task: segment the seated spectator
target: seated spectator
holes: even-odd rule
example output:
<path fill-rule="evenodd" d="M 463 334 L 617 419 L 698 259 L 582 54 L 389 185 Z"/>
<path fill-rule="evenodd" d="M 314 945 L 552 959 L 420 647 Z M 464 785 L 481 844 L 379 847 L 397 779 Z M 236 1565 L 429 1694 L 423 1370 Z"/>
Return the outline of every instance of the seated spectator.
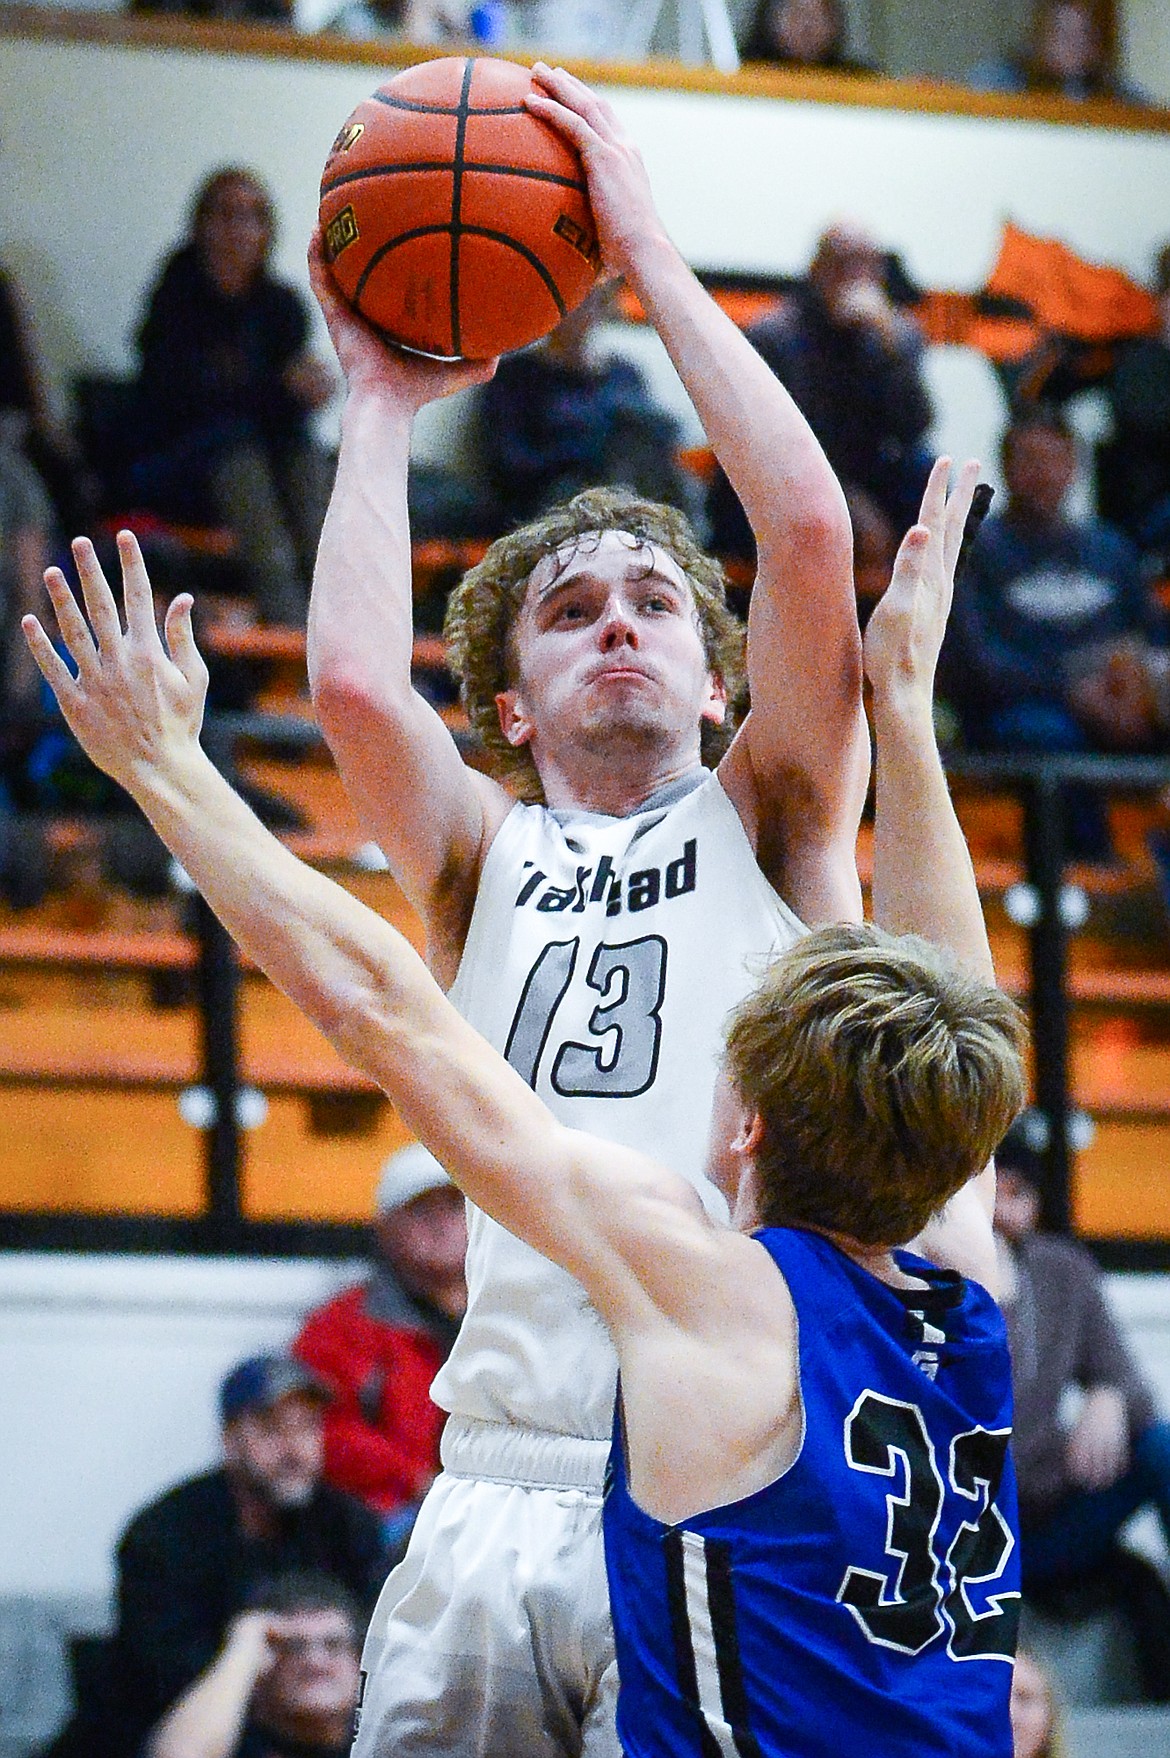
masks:
<path fill-rule="evenodd" d="M 14 907 L 27 907 L 41 900 L 49 884 L 49 859 L 41 828 L 28 810 L 27 765 L 40 731 L 42 688 L 38 672 L 30 672 L 19 625 L 23 614 L 40 611 L 44 601 L 43 573 L 51 558 L 51 507 L 41 480 L 16 442 L 17 434 L 0 419 L 0 899 Z"/>
<path fill-rule="evenodd" d="M 472 30 L 469 18 L 470 0 L 344 0 L 343 4 L 327 19 L 323 29 L 357 40 L 374 39 L 384 37 L 395 38 L 422 45 L 453 41 L 466 42 L 472 38 Z"/>
<path fill-rule="evenodd" d="M 329 1576 L 305 1572 L 284 1574 L 252 1596 L 249 1609 L 232 1617 L 220 1652 L 154 1728 L 146 1742 L 141 1758 L 348 1758 L 359 1691 L 360 1616 L 353 1598 Z"/>
<path fill-rule="evenodd" d="M 326 402 L 334 390 L 331 372 L 308 348 L 309 313 L 300 294 L 268 272 L 275 223 L 269 194 L 254 173 L 231 166 L 208 176 L 195 198 L 188 239 L 168 258 L 139 330 L 139 454 L 130 474 L 139 505 L 178 522 L 223 524 L 231 530 L 259 616 L 272 624 L 304 625 L 311 572 L 329 488 L 329 463 L 311 433 L 310 414 Z"/>
<path fill-rule="evenodd" d="M 616 54 L 620 48 L 622 28 L 631 9 L 620 0 L 509 0 L 506 41 L 513 49 L 566 57 L 603 57 Z"/>
<path fill-rule="evenodd" d="M 53 417 L 22 304 L 11 276 L 0 268 L 0 420 L 6 444 L 16 445 L 35 470 L 49 494 L 57 527 L 67 534 L 85 528 L 92 505 L 79 448 L 69 431 Z"/>
<path fill-rule="evenodd" d="M 890 295 L 891 263 L 865 229 L 851 223 L 833 225 L 821 236 L 805 279 L 781 308 L 748 331 L 750 340 L 793 397 L 818 438 L 844 488 L 853 520 L 858 577 L 866 576 L 875 595 L 884 589 L 901 534 L 914 522 L 931 461 L 925 443 L 933 412 L 922 374 L 922 338 L 914 321 L 898 309 Z M 751 560 L 755 556 L 747 521 L 724 475 L 717 473 L 710 496 L 712 547 L 720 554 Z"/>
<path fill-rule="evenodd" d="M 1139 1508 L 1154 1507 L 1170 1545 L 1170 1423 L 1158 1418 L 1152 1398 L 1110 1310 L 1096 1265 L 1085 1249 L 1071 1239 L 1037 1233 L 1039 1202 L 1036 1160 L 1017 1127 L 998 1151 L 995 1231 L 1004 1309 L 1012 1357 L 1014 1404 L 1013 1446 L 1019 1493 L 1024 1594 L 1048 1600 L 1082 1586 L 1105 1592 L 1131 1623 L 1146 1694 L 1154 1700 L 1170 1700 L 1170 1601 L 1155 1569 L 1116 1544 L 1121 1528 Z"/>
<path fill-rule="evenodd" d="M 1122 79 L 1112 63 L 1092 0 L 1038 0 L 1027 47 L 1021 55 L 982 63 L 969 75 L 969 82 L 976 90 L 1056 94 L 1074 99 L 1109 98 L 1132 103 L 1146 103 L 1146 97 Z"/>
<path fill-rule="evenodd" d="M 627 359 L 603 349 L 598 330 L 611 314 L 612 288 L 597 288 L 539 344 L 504 358 L 482 395 L 480 457 L 503 527 L 511 528 L 591 485 L 621 486 L 652 499 L 687 506 L 688 491 L 676 458 L 677 428 L 673 419 L 654 404 L 641 371 Z"/>
<path fill-rule="evenodd" d="M 404 1546 L 423 1495 L 438 1470 L 443 1413 L 430 1399 L 430 1384 L 450 1351 L 466 1306 L 465 1260 L 467 1234 L 464 1200 L 435 1158 L 417 1142 L 398 1151 L 387 1160 L 377 1189 L 373 1272 L 368 1282 L 342 1293 L 309 1316 L 292 1349 L 330 1386 L 334 1396 L 325 1414 L 325 1476 L 330 1483 L 365 1500 L 384 1517 L 386 1542 L 396 1549 Z"/>
<path fill-rule="evenodd" d="M 1031 1654 L 1022 1649 L 1017 1652 L 1013 1673 L 1010 1707 L 1013 1742 L 1013 1758 L 1065 1758 L 1066 1749 L 1052 1684 L 1045 1670 Z"/>
<path fill-rule="evenodd" d="M 745 61 L 771 62 L 786 67 L 822 68 L 848 72 L 872 72 L 871 68 L 846 53 L 847 23 L 841 0 L 759 0 L 742 51 Z"/>
<path fill-rule="evenodd" d="M 207 1668 L 220 1648 L 231 1619 L 244 1609 L 259 1584 L 289 1569 L 319 1569 L 343 1584 L 367 1614 L 382 1583 L 385 1555 L 378 1518 L 359 1501 L 323 1483 L 323 1412 L 330 1393 L 317 1376 L 292 1356 L 261 1356 L 244 1361 L 225 1376 L 220 1393 L 224 1461 L 218 1468 L 175 1485 L 133 1518 L 119 1543 L 114 1684 L 122 1730 L 130 1747 Z"/>
<path fill-rule="evenodd" d="M 1105 386 L 1112 418 L 1112 435 L 1099 454 L 1099 492 L 1103 509 L 1143 552 L 1149 553 L 1160 570 L 1170 567 L 1170 243 L 1158 251 L 1154 288 L 1159 304 L 1159 327 L 1154 334 L 1122 343 Z"/>
<path fill-rule="evenodd" d="M 1039 408 L 1018 417 L 1002 441 L 1002 466 L 1007 489 L 1007 507 L 983 525 L 957 586 L 945 651 L 946 687 L 971 745 L 979 750 L 1013 752 L 1150 751 L 1158 740 L 1156 706 L 1144 657 L 1150 640 L 1161 635 L 1158 620 L 1140 577 L 1136 552 L 1121 535 L 1095 519 L 1075 520 L 1065 510 L 1077 466 L 1075 441 L 1063 418 Z M 1069 790 L 1069 852 L 1083 859 L 1107 859 L 1111 851 L 1104 811 L 1094 795 Z"/>

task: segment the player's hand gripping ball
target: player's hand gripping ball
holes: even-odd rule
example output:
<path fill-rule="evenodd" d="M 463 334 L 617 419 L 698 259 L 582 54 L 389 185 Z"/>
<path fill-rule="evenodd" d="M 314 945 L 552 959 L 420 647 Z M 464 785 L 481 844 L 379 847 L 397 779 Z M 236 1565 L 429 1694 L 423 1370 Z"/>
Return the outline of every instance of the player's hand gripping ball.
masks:
<path fill-rule="evenodd" d="M 407 69 L 359 104 L 336 138 L 322 173 L 320 213 L 326 260 L 350 305 L 391 340 L 426 354 L 482 360 L 523 346 L 547 333 L 588 294 L 599 272 L 600 256 L 582 164 L 573 146 L 524 107 L 523 99 L 534 88 L 529 70 L 491 58 L 441 58 Z"/>

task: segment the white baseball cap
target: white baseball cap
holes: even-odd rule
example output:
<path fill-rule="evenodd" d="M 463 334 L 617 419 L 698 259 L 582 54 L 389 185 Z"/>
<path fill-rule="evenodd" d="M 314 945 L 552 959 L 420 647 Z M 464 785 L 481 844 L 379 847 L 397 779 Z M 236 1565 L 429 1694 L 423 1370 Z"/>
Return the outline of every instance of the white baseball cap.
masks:
<path fill-rule="evenodd" d="M 413 1142 L 398 1150 L 387 1159 L 380 1175 L 375 1198 L 376 1212 L 381 1215 L 396 1211 L 417 1197 L 429 1191 L 450 1185 L 451 1181 L 441 1164 L 421 1143 Z"/>

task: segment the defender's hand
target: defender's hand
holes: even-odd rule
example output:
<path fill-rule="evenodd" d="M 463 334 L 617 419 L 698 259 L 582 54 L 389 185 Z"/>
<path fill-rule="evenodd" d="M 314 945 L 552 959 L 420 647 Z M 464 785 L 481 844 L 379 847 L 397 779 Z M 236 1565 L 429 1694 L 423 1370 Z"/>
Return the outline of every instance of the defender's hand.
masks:
<path fill-rule="evenodd" d="M 961 468 L 954 490 L 948 494 L 949 458 L 940 458 L 933 466 L 923 498 L 918 522 L 906 535 L 898 551 L 889 587 L 869 618 L 863 645 L 865 670 L 877 698 L 893 700 L 930 711 L 937 663 L 953 595 L 954 579 L 965 527 L 979 473 L 979 463 L 970 461 Z"/>
<path fill-rule="evenodd" d="M 586 173 L 591 206 L 598 231 L 604 269 L 609 276 L 631 273 L 641 248 L 665 236 L 640 151 L 626 136 L 611 105 L 574 76 L 538 61 L 533 68 L 533 78 L 539 89 L 524 100 L 533 114 L 548 122 L 578 149 Z"/>
<path fill-rule="evenodd" d="M 486 383 L 494 374 L 498 361 L 446 361 L 403 351 L 387 341 L 347 303 L 339 290 L 325 260 L 319 227 L 310 240 L 308 258 L 310 286 L 321 308 L 349 391 L 374 388 L 389 396 L 411 415 L 427 404 L 442 399 L 472 385 Z"/>
<path fill-rule="evenodd" d="M 144 770 L 164 769 L 167 760 L 198 744 L 208 680 L 207 668 L 195 644 L 191 623 L 192 597 L 184 593 L 171 602 L 165 618 L 166 648 L 156 626 L 152 589 L 136 538 L 128 530 L 118 533 L 126 622 L 125 629 L 90 540 L 79 538 L 71 545 L 84 596 L 84 616 L 61 570 L 51 567 L 44 576 L 62 638 L 77 669 L 75 677 L 53 645 L 37 617 L 26 615 L 21 624 L 32 655 L 54 694 L 69 727 L 92 760 L 113 779 L 129 789 Z"/>

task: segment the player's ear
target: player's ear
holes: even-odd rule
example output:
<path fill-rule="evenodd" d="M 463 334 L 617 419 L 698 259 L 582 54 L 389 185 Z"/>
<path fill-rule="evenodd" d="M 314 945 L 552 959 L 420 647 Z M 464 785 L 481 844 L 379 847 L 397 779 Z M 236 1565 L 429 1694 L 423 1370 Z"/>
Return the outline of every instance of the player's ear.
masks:
<path fill-rule="evenodd" d="M 700 713 L 700 719 L 717 726 L 722 725 L 726 716 L 728 704 L 726 685 L 717 673 L 708 673 L 707 692 Z"/>
<path fill-rule="evenodd" d="M 732 1146 L 735 1152 L 746 1157 L 754 1157 L 763 1141 L 765 1125 L 758 1111 L 745 1109 L 733 1139 Z"/>
<path fill-rule="evenodd" d="M 495 699 L 501 730 L 507 742 L 516 749 L 529 742 L 532 736 L 533 728 L 518 690 L 508 689 L 497 693 Z"/>

